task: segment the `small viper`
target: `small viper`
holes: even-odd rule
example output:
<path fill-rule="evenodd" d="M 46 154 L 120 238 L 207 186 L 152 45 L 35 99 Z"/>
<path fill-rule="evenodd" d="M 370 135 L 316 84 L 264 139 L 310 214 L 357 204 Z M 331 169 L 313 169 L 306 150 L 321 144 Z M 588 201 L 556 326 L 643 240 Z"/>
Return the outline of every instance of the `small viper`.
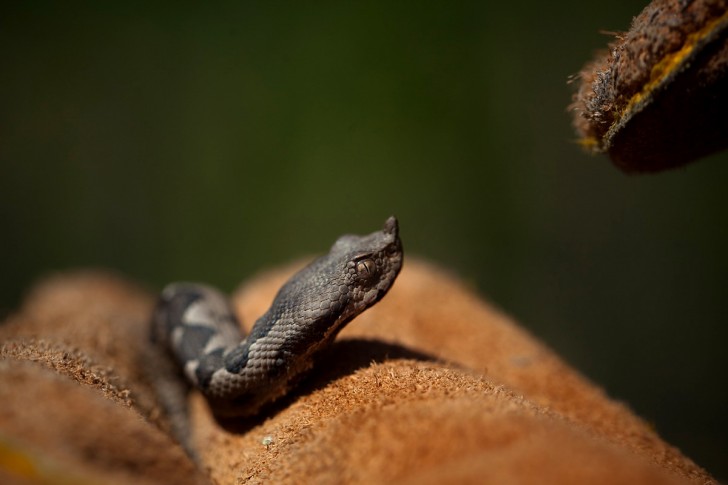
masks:
<path fill-rule="evenodd" d="M 403 255 L 396 217 L 389 217 L 382 230 L 365 236 L 345 235 L 337 240 L 327 255 L 321 257 L 291 277 L 278 292 L 270 308 L 255 323 L 249 335 L 243 337 L 237 320 L 227 300 L 219 291 L 208 286 L 189 283 L 172 283 L 163 290 L 152 320 L 152 342 L 163 347 L 181 369 L 188 382 L 205 394 L 213 412 L 220 417 L 250 416 L 258 412 L 261 407 L 284 395 L 313 364 L 313 356 L 331 343 L 338 332 L 350 321 L 382 298 L 392 285 L 401 268 Z"/>

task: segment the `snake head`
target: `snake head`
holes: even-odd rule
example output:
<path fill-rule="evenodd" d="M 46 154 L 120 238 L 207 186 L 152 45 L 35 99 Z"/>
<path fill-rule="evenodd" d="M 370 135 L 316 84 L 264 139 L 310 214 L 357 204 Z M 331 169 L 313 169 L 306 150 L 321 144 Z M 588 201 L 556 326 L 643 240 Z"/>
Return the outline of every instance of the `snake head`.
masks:
<path fill-rule="evenodd" d="M 345 270 L 340 277 L 342 283 L 339 288 L 342 300 L 346 300 L 348 304 L 344 306 L 344 317 L 351 318 L 381 299 L 391 287 L 401 268 L 403 259 L 403 252 L 399 233 L 398 220 L 393 216 L 386 221 L 382 230 L 363 236 L 348 235 L 340 237 L 333 246 L 329 256 L 339 261 Z"/>
<path fill-rule="evenodd" d="M 301 352 L 309 353 L 326 344 L 350 321 L 382 298 L 392 286 L 402 266 L 403 252 L 396 218 L 391 217 L 386 221 L 383 229 L 367 235 L 346 235 L 339 238 L 332 247 L 329 253 L 317 259 L 296 274 L 281 288 L 269 310 L 259 321 L 264 322 L 275 322 L 275 325 L 255 325 L 249 338 L 254 340 L 268 333 L 271 326 L 286 328 L 287 350 L 294 354 Z"/>

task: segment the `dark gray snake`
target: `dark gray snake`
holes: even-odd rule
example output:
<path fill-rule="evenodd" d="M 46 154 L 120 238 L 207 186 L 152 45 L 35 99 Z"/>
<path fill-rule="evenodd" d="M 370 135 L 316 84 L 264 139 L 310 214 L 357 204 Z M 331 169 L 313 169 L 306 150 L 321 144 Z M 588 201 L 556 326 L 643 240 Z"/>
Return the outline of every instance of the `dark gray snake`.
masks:
<path fill-rule="evenodd" d="M 312 356 L 328 345 L 347 323 L 381 299 L 389 290 L 401 268 L 403 256 L 396 217 L 389 217 L 382 230 L 365 236 L 346 235 L 339 238 L 329 252 L 297 273 L 281 288 L 267 312 L 256 321 L 249 335 L 243 336 L 236 318 L 226 298 L 218 291 L 208 286 L 189 283 L 173 283 L 164 288 L 154 314 L 152 325 L 152 341 L 163 347 L 181 369 L 188 382 L 201 391 L 207 398 L 213 412 L 219 417 L 246 416 L 257 413 L 261 407 L 284 395 L 296 382 L 301 374 L 312 366 Z"/>

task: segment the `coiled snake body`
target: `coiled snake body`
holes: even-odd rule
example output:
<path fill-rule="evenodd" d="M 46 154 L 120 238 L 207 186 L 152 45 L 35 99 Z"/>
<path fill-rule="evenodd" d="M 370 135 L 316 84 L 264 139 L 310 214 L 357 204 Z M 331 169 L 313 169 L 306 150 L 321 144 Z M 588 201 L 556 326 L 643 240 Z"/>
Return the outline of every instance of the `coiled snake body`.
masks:
<path fill-rule="evenodd" d="M 328 345 L 347 323 L 383 297 L 392 285 L 401 268 L 403 255 L 396 218 L 390 216 L 382 230 L 365 236 L 346 235 L 339 238 L 328 254 L 316 260 L 293 276 L 279 291 L 268 311 L 258 319 L 247 337 L 242 336 L 237 320 L 226 299 L 220 292 L 208 286 L 189 283 L 172 283 L 163 290 L 152 320 L 152 340 L 163 347 L 182 370 L 188 382 L 201 391 L 207 398 L 213 412 L 220 417 L 253 415 L 264 405 L 285 394 L 296 382 L 299 375 L 311 367 L 313 355 Z"/>

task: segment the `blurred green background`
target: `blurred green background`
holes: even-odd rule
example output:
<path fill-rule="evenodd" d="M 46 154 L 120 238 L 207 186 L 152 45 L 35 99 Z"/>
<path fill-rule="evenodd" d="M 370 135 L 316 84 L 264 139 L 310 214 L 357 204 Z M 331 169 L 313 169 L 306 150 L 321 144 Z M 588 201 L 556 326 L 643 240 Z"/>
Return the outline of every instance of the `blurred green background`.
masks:
<path fill-rule="evenodd" d="M 112 268 L 155 289 L 175 278 L 210 281 L 228 290 L 258 270 L 326 249 L 340 233 L 373 231 L 391 212 L 399 216 L 406 250 L 451 268 L 614 396 L 627 402 L 665 437 L 718 477 L 728 478 L 728 388 L 723 380 L 728 366 L 726 319 L 728 278 L 728 156 L 723 153 L 689 167 L 655 176 L 625 177 L 604 158 L 587 156 L 575 143 L 567 107 L 573 89 L 566 80 L 612 38 L 599 31 L 625 30 L 644 3 L 624 0 L 603 4 L 571 0 L 556 2 L 315 2 L 141 3 L 26 2 L 0 6 L 0 191 L 1 263 L 0 312 L 12 312 L 33 280 L 52 271 L 91 266 Z"/>

